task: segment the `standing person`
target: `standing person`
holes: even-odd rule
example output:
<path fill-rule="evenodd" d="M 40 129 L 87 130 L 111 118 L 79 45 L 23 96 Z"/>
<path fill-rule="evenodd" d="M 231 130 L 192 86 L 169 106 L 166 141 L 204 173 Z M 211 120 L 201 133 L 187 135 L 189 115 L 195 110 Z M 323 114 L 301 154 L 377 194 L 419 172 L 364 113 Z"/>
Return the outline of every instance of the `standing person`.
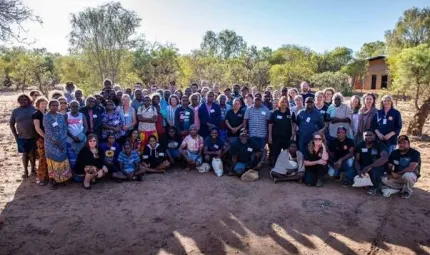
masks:
<path fill-rule="evenodd" d="M 157 113 L 157 119 L 155 124 L 158 137 L 161 141 L 166 134 L 166 128 L 165 130 L 166 124 L 167 112 L 165 106 L 164 108 L 160 106 L 160 98 L 161 98 L 159 94 L 154 94 L 152 97 L 152 106 L 156 109 Z"/>
<path fill-rule="evenodd" d="M 376 98 L 374 94 L 365 94 L 362 99 L 362 105 L 363 105 L 359 112 L 358 128 L 356 140 L 356 144 L 363 141 L 363 135 L 364 131 L 371 128 L 371 126 L 373 118 L 376 114 L 377 110 L 375 106 L 376 100 Z"/>
<path fill-rule="evenodd" d="M 306 108 L 300 111 L 297 116 L 296 120 L 299 132 L 298 131 L 298 136 L 299 150 L 305 155 L 308 148 L 308 144 L 312 141 L 314 133 L 318 132 L 323 133 L 324 123 L 323 118 L 319 111 L 315 109 L 314 104 L 314 99 L 310 97 L 306 99 Z"/>
<path fill-rule="evenodd" d="M 29 94 L 30 97 L 32 102 L 35 103 L 38 98 L 42 96 L 41 95 L 42 93 L 38 90 L 32 90 Z"/>
<path fill-rule="evenodd" d="M 246 97 L 246 99 L 244 107 L 241 99 L 239 99 L 241 103 L 242 108 L 244 111 L 249 108 L 253 106 L 254 104 L 254 96 L 252 94 L 248 94 Z"/>
<path fill-rule="evenodd" d="M 145 171 L 145 173 L 156 173 L 165 174 L 166 170 L 170 165 L 165 150 L 158 142 L 156 136 L 150 136 L 148 140 L 148 144 L 144 149 L 140 166 L 140 169 Z"/>
<path fill-rule="evenodd" d="M 269 109 L 269 111 L 272 111 L 273 109 L 273 105 L 271 101 L 271 97 L 270 92 L 269 93 L 265 93 L 264 98 L 264 100 L 263 105 Z"/>
<path fill-rule="evenodd" d="M 353 137 L 356 137 L 358 133 L 359 119 L 359 112 L 361 108 L 361 102 L 360 97 L 359 97 L 355 95 L 353 97 L 352 95 L 350 102 L 350 106 L 352 113 L 352 121 L 351 125 L 353 133 Z"/>
<path fill-rule="evenodd" d="M 156 84 L 152 84 L 150 88 L 150 94 L 156 93 L 158 89 L 158 86 Z"/>
<path fill-rule="evenodd" d="M 216 98 L 221 94 L 220 89 L 220 85 L 218 83 L 214 83 L 212 88 L 212 92 L 213 91 Z"/>
<path fill-rule="evenodd" d="M 233 106 L 233 101 L 234 99 L 231 94 L 231 90 L 228 86 L 223 92 L 227 99 L 226 102 L 228 105 Z"/>
<path fill-rule="evenodd" d="M 188 97 L 184 96 L 183 95 L 181 102 L 181 107 L 178 108 L 175 113 L 175 126 L 176 130 L 180 133 L 181 137 L 184 138 L 188 135 L 189 135 L 189 129 L 194 123 L 194 111 L 189 106 L 189 101 Z"/>
<path fill-rule="evenodd" d="M 206 102 L 206 97 L 209 91 L 210 91 L 209 87 L 202 87 L 201 94 L 201 100 L 200 102 L 203 106 Z"/>
<path fill-rule="evenodd" d="M 323 90 L 324 95 L 325 99 L 324 103 L 328 106 L 329 106 L 333 103 L 332 100 L 333 97 L 336 92 L 335 89 L 334 89 L 330 87 L 331 88 L 327 88 Z"/>
<path fill-rule="evenodd" d="M 112 90 L 113 86 L 111 80 L 109 79 L 105 79 L 103 83 L 104 89 L 107 90 Z"/>
<path fill-rule="evenodd" d="M 180 98 L 181 99 L 183 95 L 182 91 L 181 90 L 177 90 L 176 89 L 175 94 L 178 98 L 178 102 Z"/>
<path fill-rule="evenodd" d="M 140 133 L 141 147 L 141 153 L 143 153 L 143 151 L 148 142 L 148 138 L 152 135 L 157 137 L 157 132 L 156 125 L 158 114 L 156 109 L 151 104 L 151 100 L 149 96 L 145 96 L 143 99 L 143 104 L 139 109 L 137 113 L 138 121 L 139 119 L 138 129 Z"/>
<path fill-rule="evenodd" d="M 191 88 L 187 87 L 184 92 L 185 96 L 189 97 L 188 98 L 192 95 L 192 91 Z"/>
<path fill-rule="evenodd" d="M 131 88 L 126 88 L 125 93 L 126 94 L 130 96 L 131 100 L 135 99 L 134 98 L 134 96 Z"/>
<path fill-rule="evenodd" d="M 137 112 L 139 108 L 142 104 L 142 100 L 143 96 L 142 92 L 139 88 L 138 90 L 135 90 L 134 94 L 134 98 L 131 104 L 131 105 L 135 110 L 135 112 Z"/>
<path fill-rule="evenodd" d="M 207 94 L 207 98 L 206 103 L 202 104 L 199 108 L 198 112 L 199 118 L 201 124 L 199 134 L 204 138 L 206 138 L 209 134 L 211 129 L 215 127 L 218 128 L 220 127 L 221 117 L 221 112 L 220 107 L 219 105 L 214 103 L 214 93 L 212 92 L 208 92 Z"/>
<path fill-rule="evenodd" d="M 289 109 L 288 97 L 281 97 L 279 102 L 278 109 L 273 112 L 270 117 L 268 132 L 268 143 L 272 145 L 272 160 L 271 164 L 274 165 L 281 151 L 281 150 L 285 150 L 289 147 L 290 140 L 294 140 L 296 127 L 295 126 L 295 121 L 296 117 L 294 112 Z"/>
<path fill-rule="evenodd" d="M 65 115 L 67 113 L 69 106 L 66 99 L 67 98 L 62 97 L 58 98 L 58 99 L 60 106 L 58 112 L 63 115 Z"/>
<path fill-rule="evenodd" d="M 191 104 L 191 108 L 193 109 L 194 113 L 194 126 L 195 124 L 198 130 L 200 127 L 200 123 L 198 111 L 200 107 L 200 101 L 199 94 L 197 93 L 193 93 L 190 98 Z"/>
<path fill-rule="evenodd" d="M 198 134 L 198 130 L 196 126 L 192 125 L 190 128 L 190 133 L 182 142 L 181 146 L 179 147 L 179 151 L 182 156 L 187 163 L 187 166 L 186 171 L 188 171 L 194 169 L 202 164 L 202 152 L 204 144 L 203 142 L 203 138 L 199 135 Z"/>
<path fill-rule="evenodd" d="M 245 101 L 248 95 L 253 95 L 249 93 L 249 91 L 248 87 L 244 86 L 241 89 L 241 94 L 239 98 L 241 101 L 242 107 L 245 107 L 246 103 L 245 105 Z"/>
<path fill-rule="evenodd" d="M 35 172 L 35 155 L 37 135 L 32 118 L 33 113 L 37 110 L 32 106 L 32 103 L 30 97 L 24 94 L 18 96 L 17 100 L 20 106 L 12 111 L 10 119 L 10 127 L 13 135 L 16 141 L 19 153 L 22 153 L 22 160 L 24 169 L 22 177 L 27 179 L 29 175 L 28 169 L 28 165 L 30 161 L 31 172 Z"/>
<path fill-rule="evenodd" d="M 192 83 L 191 86 L 192 94 L 197 93 L 199 88 L 199 87 L 197 83 Z"/>
<path fill-rule="evenodd" d="M 320 112 L 323 117 L 324 121 L 328 121 L 328 117 L 329 117 L 327 112 L 328 108 L 328 105 L 325 104 L 325 100 L 324 93 L 325 92 L 319 91 L 315 93 L 315 108 Z"/>
<path fill-rule="evenodd" d="M 291 99 L 290 98 L 288 94 L 288 88 L 286 87 L 282 87 L 281 90 L 281 95 L 279 96 L 284 96 L 288 98 L 289 102 L 290 102 Z"/>
<path fill-rule="evenodd" d="M 302 92 L 301 94 L 303 98 L 303 102 L 306 102 L 307 97 L 308 98 L 312 98 L 312 99 L 314 98 L 314 94 L 312 93 L 311 92 L 309 83 L 305 81 L 303 81 L 300 86 L 301 86 L 301 90 Z"/>
<path fill-rule="evenodd" d="M 116 139 L 118 139 L 123 136 L 122 126 L 124 124 L 122 119 L 120 113 L 116 110 L 114 102 L 112 100 L 108 99 L 107 101 L 106 99 L 106 110 L 102 115 L 102 140 L 106 140 L 110 134 L 114 134 Z"/>
<path fill-rule="evenodd" d="M 296 95 L 294 99 L 295 104 L 294 105 L 291 109 L 296 115 L 297 116 L 300 111 L 305 108 L 304 106 L 303 99 L 301 95 Z M 290 104 L 291 106 L 291 103 Z"/>
<path fill-rule="evenodd" d="M 337 137 L 337 130 L 340 126 L 344 127 L 347 131 L 347 135 L 349 138 L 353 138 L 351 126 L 352 115 L 352 111 L 348 105 L 344 103 L 344 99 L 342 93 L 336 93 L 333 97 L 335 102 L 329 107 L 328 111 L 330 123 L 329 124 L 329 130 L 330 140 Z"/>
<path fill-rule="evenodd" d="M 67 152 L 69 160 L 70 165 L 72 169 L 74 168 L 76 163 L 77 157 L 81 149 L 85 146 L 86 138 L 86 133 L 88 129 L 87 121 L 83 113 L 79 113 L 79 103 L 75 100 L 70 103 L 70 107 L 71 111 L 66 114 L 65 116 L 67 124 L 67 138 L 66 142 L 67 148 Z"/>
<path fill-rule="evenodd" d="M 45 139 L 44 144 L 50 182 L 49 183 L 50 189 L 54 190 L 58 188 L 58 184 L 62 184 L 68 181 L 72 177 L 72 173 L 67 155 L 67 149 L 66 145 L 67 137 L 67 125 L 65 117 L 58 113 L 59 104 L 57 100 L 51 100 L 48 105 L 50 111 L 44 115 L 43 124 L 45 131 Z"/>
<path fill-rule="evenodd" d="M 358 144 L 355 148 L 355 152 L 354 165 L 355 169 L 360 176 L 362 176 L 367 173 L 369 173 L 373 186 L 369 189 L 367 193 L 372 196 L 376 195 L 380 187 L 381 181 L 381 177 L 384 175 L 385 169 L 384 165 L 387 163 L 388 158 L 388 154 L 385 145 L 379 141 L 376 141 L 374 131 L 369 129 L 364 132 L 364 141 Z"/>
<path fill-rule="evenodd" d="M 235 142 L 239 137 L 240 131 L 242 129 L 243 125 L 244 115 L 245 111 L 241 108 L 241 104 L 239 99 L 234 99 L 233 102 L 233 108 L 227 111 L 225 119 L 225 121 L 227 128 L 227 137 L 231 144 Z"/>
<path fill-rule="evenodd" d="M 131 101 L 131 99 L 129 95 L 128 94 L 124 94 L 121 99 L 122 103 L 122 105 L 118 107 L 118 110 L 121 116 L 123 124 L 122 129 L 123 133 L 123 137 L 124 139 L 129 136 L 129 135 L 136 125 L 137 123 L 137 119 L 135 109 L 130 105 Z"/>
<path fill-rule="evenodd" d="M 257 87 L 253 86 L 252 88 L 251 86 L 251 94 L 254 95 L 255 95 L 258 91 Z"/>
<path fill-rule="evenodd" d="M 99 152 L 98 145 L 98 140 L 96 134 L 89 134 L 87 141 L 82 149 L 79 153 L 77 157 L 77 163 L 74 169 L 74 180 L 82 181 L 84 188 L 88 190 L 91 189 L 91 183 L 98 179 L 102 178 L 108 171 L 107 167 L 104 165 L 103 154 Z"/>
<path fill-rule="evenodd" d="M 227 97 L 224 95 L 219 95 L 217 100 L 219 103 L 221 114 L 221 120 L 219 132 L 220 132 L 220 137 L 224 140 L 228 139 L 227 138 L 227 134 L 226 117 L 227 112 L 231 109 L 231 106 L 226 103 L 227 101 Z"/>
<path fill-rule="evenodd" d="M 168 90 L 159 90 L 159 91 L 158 95 L 159 94 L 161 98 L 160 102 L 160 106 L 162 109 L 166 109 L 169 104 L 168 101 L 169 103 L 170 96 L 174 93 L 172 93 Z"/>
<path fill-rule="evenodd" d="M 289 141 L 288 149 L 281 151 L 277 159 L 276 163 L 273 169 L 271 170 L 270 174 L 275 184 L 281 181 L 298 181 L 303 179 L 305 170 L 304 161 L 304 157 L 302 153 L 297 150 L 297 145 L 295 141 Z"/>
<path fill-rule="evenodd" d="M 64 95 L 68 103 L 69 103 L 74 100 L 75 100 L 75 90 L 76 88 L 73 82 L 66 82 L 65 91 Z"/>
<path fill-rule="evenodd" d="M 178 96 L 175 95 L 171 95 L 169 99 L 169 104 L 166 109 L 167 113 L 167 122 L 168 126 L 175 127 L 175 114 L 176 110 L 180 107 L 179 100 Z"/>
<path fill-rule="evenodd" d="M 335 179 L 340 177 L 340 172 L 346 172 L 343 180 L 343 187 L 349 187 L 352 183 L 354 178 L 357 174 L 353 166 L 354 146 L 354 141 L 347 137 L 347 130 L 342 126 L 337 129 L 337 138 L 331 140 L 328 145 L 330 157 L 332 163 L 332 167 L 335 171 L 334 175 Z"/>
<path fill-rule="evenodd" d="M 306 185 L 319 187 L 323 186 L 322 177 L 327 174 L 327 164 L 329 157 L 328 151 L 325 142 L 324 136 L 322 132 L 318 132 L 313 135 L 312 141 L 308 145 L 306 149 L 304 154 L 305 176 L 304 180 Z"/>
<path fill-rule="evenodd" d="M 48 182 L 49 179 L 48 174 L 46 158 L 45 154 L 44 139 L 45 135 L 43 123 L 43 117 L 46 112 L 48 103 L 47 99 L 43 97 L 40 97 L 36 100 L 35 105 L 37 110 L 32 114 L 32 118 L 35 129 L 38 135 L 38 138 L 36 142 L 38 155 L 39 155 L 39 162 L 38 167 L 36 173 L 36 184 L 40 186 L 45 186 Z"/>
<path fill-rule="evenodd" d="M 84 107 L 85 105 L 85 99 L 84 99 L 82 90 L 78 89 L 75 92 L 75 100 L 79 103 L 79 107 Z"/>
<path fill-rule="evenodd" d="M 177 87 L 176 86 L 176 82 L 175 81 L 171 81 L 169 84 L 169 89 L 172 94 L 175 93 Z"/>
<path fill-rule="evenodd" d="M 257 149 L 262 151 L 262 156 L 259 163 L 257 164 L 256 169 L 260 169 L 266 158 L 266 152 L 265 148 L 267 133 L 268 126 L 268 122 L 270 119 L 270 112 L 267 108 L 262 105 L 261 97 L 255 97 L 254 105 L 246 110 L 244 117 L 244 122 L 243 127 L 249 130 L 250 139 L 251 138 L 255 144 Z"/>
<path fill-rule="evenodd" d="M 389 95 L 384 95 L 381 100 L 381 104 L 380 108 L 377 112 L 372 121 L 372 127 L 375 131 L 375 133 L 381 142 L 383 142 L 387 147 L 387 151 L 389 155 L 395 149 L 396 145 L 396 141 L 399 134 L 402 128 L 402 120 L 400 112 L 393 107 L 393 98 Z"/>
<path fill-rule="evenodd" d="M 281 92 L 279 90 L 275 90 L 274 94 L 273 95 L 273 100 L 278 100 L 278 102 L 281 96 Z"/>
<path fill-rule="evenodd" d="M 400 190 L 401 197 L 405 199 L 409 199 L 413 191 L 413 186 L 417 181 L 420 176 L 421 160 L 420 156 L 420 152 L 410 147 L 410 142 L 408 136 L 404 135 L 400 135 L 398 139 L 398 149 L 393 151 L 390 155 L 388 161 L 388 176 L 382 177 L 382 183 L 390 188 Z"/>
<path fill-rule="evenodd" d="M 79 111 L 84 115 L 88 125 L 87 133 L 86 135 L 90 134 L 92 133 L 97 135 L 98 139 L 102 138 L 101 137 L 102 121 L 102 115 L 104 111 L 104 107 L 97 107 L 95 98 L 91 96 L 88 96 L 86 102 L 86 106 L 80 109 Z"/>
<path fill-rule="evenodd" d="M 236 84 L 234 85 L 233 86 L 233 91 L 232 95 L 233 99 L 235 98 L 239 98 L 239 100 L 241 96 L 240 93 L 241 88 L 240 85 Z"/>
<path fill-rule="evenodd" d="M 296 96 L 300 95 L 299 94 L 297 89 L 296 88 L 292 88 L 288 90 L 288 95 L 290 106 L 291 109 L 292 107 L 296 106 L 296 102 L 295 100 Z M 302 97 L 302 105 L 304 105 L 303 101 L 304 102 L 303 98 Z"/>

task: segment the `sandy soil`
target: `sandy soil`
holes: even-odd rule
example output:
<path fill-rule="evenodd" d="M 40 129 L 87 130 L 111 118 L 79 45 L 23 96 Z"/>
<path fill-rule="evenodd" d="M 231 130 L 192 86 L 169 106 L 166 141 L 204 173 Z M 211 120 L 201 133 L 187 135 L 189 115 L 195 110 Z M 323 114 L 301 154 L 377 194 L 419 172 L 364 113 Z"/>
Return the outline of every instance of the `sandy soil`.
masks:
<path fill-rule="evenodd" d="M 146 176 L 143 182 L 125 183 L 119 184 L 109 181 L 100 182 L 89 192 L 76 183 L 55 191 L 34 185 L 34 178 L 21 180 L 21 162 L 8 126 L 10 111 L 15 105 L 15 95 L 2 93 L 0 104 L 0 209 L 5 222 L 0 227 L 0 254 L 228 254 L 430 254 L 430 176 L 427 170 L 430 162 L 430 143 L 414 142 L 413 146 L 420 148 L 424 164 L 422 170 L 423 176 L 419 181 L 412 197 L 407 202 L 396 196 L 387 199 L 381 196 L 369 197 L 362 189 L 344 188 L 337 182 L 330 182 L 322 188 L 311 188 L 295 183 L 274 184 L 268 177 L 268 168 L 263 174 L 261 180 L 251 183 L 244 183 L 233 177 L 217 177 L 213 174 L 186 173 L 179 168 L 163 176 L 158 175 Z M 403 115 L 407 120 L 414 111 L 405 103 L 399 103 Z"/>

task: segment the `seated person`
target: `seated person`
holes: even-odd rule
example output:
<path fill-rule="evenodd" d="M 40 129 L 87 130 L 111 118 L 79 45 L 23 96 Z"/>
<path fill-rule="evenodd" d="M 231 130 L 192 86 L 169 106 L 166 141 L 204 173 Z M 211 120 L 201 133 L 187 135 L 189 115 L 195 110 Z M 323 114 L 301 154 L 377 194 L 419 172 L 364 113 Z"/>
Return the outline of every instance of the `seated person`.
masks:
<path fill-rule="evenodd" d="M 140 155 L 141 151 L 140 149 L 141 143 L 141 141 L 139 135 L 139 131 L 136 129 L 132 131 L 129 136 L 126 140 L 131 144 L 133 150 L 139 153 Z"/>
<path fill-rule="evenodd" d="M 86 189 L 91 189 L 91 183 L 95 181 L 97 178 L 101 178 L 109 171 L 103 163 L 103 154 L 99 152 L 98 147 L 98 137 L 94 134 L 89 134 L 85 146 L 81 150 L 78 155 L 76 164 L 74 170 L 74 179 L 78 181 L 83 181 L 83 187 Z"/>
<path fill-rule="evenodd" d="M 281 181 L 294 181 L 301 180 L 304 176 L 305 169 L 304 162 L 304 156 L 301 152 L 297 150 L 297 143 L 294 141 L 289 141 L 288 149 L 281 151 L 277 159 L 274 167 L 271 171 L 270 174 L 274 181 L 274 183 Z"/>
<path fill-rule="evenodd" d="M 204 158 L 206 162 L 211 163 L 213 157 L 216 158 L 221 158 L 228 152 L 229 148 L 228 144 L 221 138 L 219 136 L 219 132 L 217 128 L 213 128 L 211 131 L 210 136 L 205 139 L 204 146 L 204 153 L 205 157 Z"/>
<path fill-rule="evenodd" d="M 140 169 L 145 171 L 147 173 L 165 173 L 165 170 L 171 165 L 167 159 L 165 151 L 163 147 L 157 142 L 157 138 L 153 135 L 148 138 L 148 145 L 144 149 L 142 156 L 142 159 Z"/>
<path fill-rule="evenodd" d="M 126 141 L 123 146 L 123 151 L 120 152 L 118 159 L 120 170 L 121 175 L 122 176 L 118 175 L 118 179 L 136 180 L 141 181 L 145 171 L 145 170 L 139 168 L 140 160 L 139 156 L 137 152 L 132 150 L 131 148 L 131 144 L 130 143 Z"/>
<path fill-rule="evenodd" d="M 187 163 L 188 164 L 186 170 L 188 171 L 192 169 L 196 169 L 196 167 L 201 165 L 202 163 L 203 138 L 199 135 L 198 134 L 198 130 L 197 126 L 193 124 L 190 128 L 190 135 L 186 136 L 181 145 L 179 149 L 180 154 L 181 154 Z"/>
<path fill-rule="evenodd" d="M 335 171 L 335 178 L 340 178 L 340 172 L 345 172 L 343 183 L 343 187 L 348 187 L 352 185 L 353 180 L 357 173 L 353 167 L 354 144 L 353 140 L 347 137 L 347 130 L 343 126 L 339 126 L 337 130 L 337 137 L 332 139 L 329 143 L 329 150 L 330 158 L 332 162 L 332 166 Z"/>
<path fill-rule="evenodd" d="M 231 146 L 230 154 L 232 157 L 232 166 L 230 170 L 229 175 L 235 175 L 239 177 L 249 169 L 255 167 L 258 163 L 261 157 L 261 150 L 258 150 L 259 146 L 250 139 L 248 134 L 246 130 L 242 129 L 238 140 L 235 141 Z"/>
<path fill-rule="evenodd" d="M 175 161 L 179 161 L 181 159 L 181 155 L 179 151 L 179 147 L 180 147 L 182 141 L 180 135 L 175 131 L 177 130 L 173 127 L 168 127 L 167 130 L 167 135 L 164 136 L 161 142 L 161 147 L 166 148 L 167 158 L 169 161 L 171 165 L 175 163 Z"/>
<path fill-rule="evenodd" d="M 409 138 L 405 135 L 401 135 L 398 139 L 398 149 L 393 151 L 390 155 L 388 161 L 388 176 L 382 177 L 382 183 L 390 188 L 400 190 L 401 198 L 408 199 L 412 195 L 413 187 L 417 180 L 420 176 L 420 167 L 421 163 L 420 152 L 410 147 L 410 143 Z"/>
<path fill-rule="evenodd" d="M 387 151 L 385 145 L 379 141 L 376 140 L 374 130 L 369 129 L 364 132 L 364 141 L 358 144 L 355 148 L 355 154 L 354 165 L 355 169 L 360 176 L 369 173 L 373 186 L 366 192 L 370 195 L 375 195 L 380 188 L 381 181 L 381 177 L 383 176 L 385 171 L 384 166 L 387 163 L 388 157 Z"/>
<path fill-rule="evenodd" d="M 314 186 L 319 187 L 323 186 L 323 182 L 322 178 L 327 174 L 327 164 L 329 157 L 328 151 L 325 142 L 325 138 L 322 131 L 315 133 L 305 152 L 304 156 L 305 174 L 304 181 L 307 186 Z"/>
<path fill-rule="evenodd" d="M 103 156 L 104 160 L 104 165 L 108 168 L 110 173 L 114 173 L 119 171 L 119 165 L 117 160 L 121 149 L 120 145 L 116 142 L 116 139 L 114 134 L 109 134 L 107 138 L 107 141 L 103 143 L 99 146 L 100 152 Z"/>

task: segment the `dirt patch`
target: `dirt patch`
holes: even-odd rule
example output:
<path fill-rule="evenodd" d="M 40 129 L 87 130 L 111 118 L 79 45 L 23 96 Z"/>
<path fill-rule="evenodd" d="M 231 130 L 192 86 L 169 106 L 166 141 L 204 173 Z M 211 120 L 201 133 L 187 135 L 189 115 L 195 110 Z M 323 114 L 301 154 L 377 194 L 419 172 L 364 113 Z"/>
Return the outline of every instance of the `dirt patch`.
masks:
<path fill-rule="evenodd" d="M 423 173 L 410 200 L 402 200 L 397 196 L 387 199 L 381 196 L 369 198 L 362 189 L 344 188 L 337 182 L 330 182 L 322 188 L 309 188 L 297 183 L 274 184 L 270 181 L 267 168 L 258 182 L 244 183 L 233 177 L 217 177 L 212 173 L 187 173 L 178 168 L 165 175 L 145 176 L 144 181 L 118 184 L 107 180 L 95 185 L 91 191 L 84 190 L 79 184 L 73 184 L 55 191 L 36 186 L 32 178 L 24 181 L 20 178 L 21 162 L 8 126 L 10 110 L 15 106 L 15 95 L 7 94 L 0 97 L 0 185 L 0 208 L 5 221 L 0 227 L 0 254 L 207 254 L 377 254 L 430 254 L 430 244 L 430 177 L 427 171 L 430 160 L 430 143 L 414 142 L 413 146 L 420 149 L 424 163 Z M 399 106 L 405 119 L 405 128 L 414 109 L 400 101 Z"/>

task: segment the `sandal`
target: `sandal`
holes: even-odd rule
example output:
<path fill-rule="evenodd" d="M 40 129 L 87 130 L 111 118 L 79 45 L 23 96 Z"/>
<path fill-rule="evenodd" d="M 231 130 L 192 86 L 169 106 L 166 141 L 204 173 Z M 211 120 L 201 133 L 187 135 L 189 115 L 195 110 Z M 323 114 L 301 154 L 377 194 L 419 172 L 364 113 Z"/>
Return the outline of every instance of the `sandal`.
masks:
<path fill-rule="evenodd" d="M 55 181 L 51 181 L 50 183 L 49 181 L 49 188 L 52 190 L 57 190 L 58 188 L 58 186 L 56 182 Z"/>
<path fill-rule="evenodd" d="M 45 181 L 38 181 L 40 180 L 36 181 L 36 185 L 41 186 L 46 186 L 47 184 L 47 182 Z"/>

